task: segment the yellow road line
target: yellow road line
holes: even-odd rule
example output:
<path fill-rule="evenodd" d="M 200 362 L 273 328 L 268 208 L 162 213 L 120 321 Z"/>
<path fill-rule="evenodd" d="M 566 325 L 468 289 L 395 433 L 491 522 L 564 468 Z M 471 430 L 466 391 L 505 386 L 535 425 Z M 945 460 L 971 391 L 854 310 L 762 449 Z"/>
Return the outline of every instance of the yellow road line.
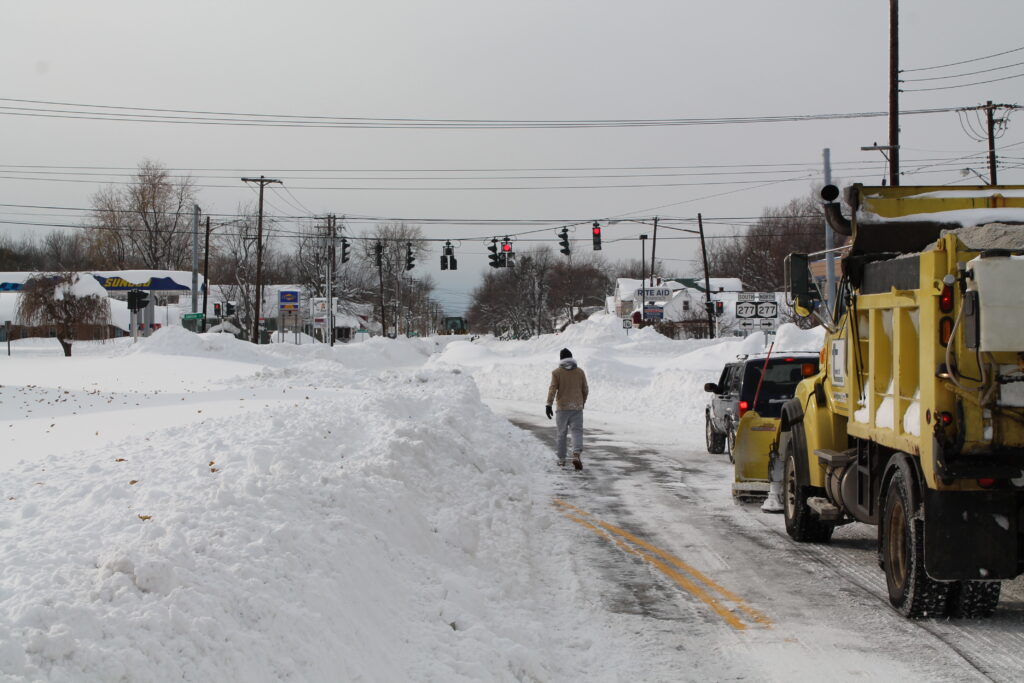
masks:
<path fill-rule="evenodd" d="M 566 512 L 566 517 L 618 545 L 622 550 L 637 556 L 655 566 L 680 586 L 707 604 L 725 621 L 738 630 L 746 630 L 747 626 L 718 601 L 686 576 L 676 571 L 663 562 L 645 552 L 632 547 L 589 522 L 573 514 Z"/>
<path fill-rule="evenodd" d="M 771 627 L 772 621 L 763 613 L 749 606 L 746 601 L 722 586 L 703 573 L 677 557 L 622 529 L 598 519 L 589 513 L 560 499 L 555 499 L 555 503 L 581 517 L 589 517 L 594 519 L 594 524 L 586 523 L 592 529 L 596 526 L 626 540 L 648 551 L 689 574 L 697 583 L 680 574 L 663 562 L 642 551 L 626 546 L 612 536 L 606 536 L 615 540 L 616 544 L 634 554 L 638 555 L 658 568 L 684 588 L 708 604 L 718 612 L 716 605 L 724 610 L 719 602 L 705 592 L 699 583 L 716 592 L 724 598 L 732 603 L 753 621 L 764 626 Z M 567 517 L 581 523 L 584 521 L 566 512 Z M 677 580 L 676 576 L 680 576 L 687 585 Z M 732 619 L 736 619 L 730 612 L 726 611 Z M 736 621 L 741 624 L 738 628 L 746 628 L 741 622 Z M 690 586 L 694 586 L 699 593 L 694 591 Z"/>

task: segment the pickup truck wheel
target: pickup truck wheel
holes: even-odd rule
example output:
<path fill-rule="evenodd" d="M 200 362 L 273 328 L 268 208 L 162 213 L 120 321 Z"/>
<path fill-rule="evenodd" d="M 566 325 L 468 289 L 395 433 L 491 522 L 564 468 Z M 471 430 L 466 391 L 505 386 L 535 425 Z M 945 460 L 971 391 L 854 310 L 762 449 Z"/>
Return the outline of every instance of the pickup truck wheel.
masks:
<path fill-rule="evenodd" d="M 990 617 L 994 613 L 999 601 L 1001 589 L 1001 581 L 959 581 L 952 584 L 947 601 L 947 612 L 951 617 L 976 619 Z"/>
<path fill-rule="evenodd" d="M 796 462 L 796 450 L 791 437 L 785 440 L 783 456 L 784 458 L 784 515 L 787 534 L 796 541 L 824 543 L 830 540 L 835 526 L 819 521 L 807 503 L 810 488 L 800 484 Z"/>
<path fill-rule="evenodd" d="M 890 602 L 900 613 L 909 618 L 934 617 L 943 616 L 952 584 L 939 582 L 928 577 L 924 567 L 924 542 L 923 523 L 919 518 L 917 506 L 913 505 L 908 484 L 902 471 L 897 471 L 891 479 L 886 493 L 882 519 L 882 555 Z"/>
<path fill-rule="evenodd" d="M 712 454 L 722 454 L 725 449 L 725 434 L 715 430 L 711 420 L 710 415 L 706 413 L 706 439 L 707 451 Z"/>
<path fill-rule="evenodd" d="M 726 450 L 730 463 L 734 463 L 734 453 L 736 434 L 736 427 L 731 423 L 727 424 L 726 443 Z"/>

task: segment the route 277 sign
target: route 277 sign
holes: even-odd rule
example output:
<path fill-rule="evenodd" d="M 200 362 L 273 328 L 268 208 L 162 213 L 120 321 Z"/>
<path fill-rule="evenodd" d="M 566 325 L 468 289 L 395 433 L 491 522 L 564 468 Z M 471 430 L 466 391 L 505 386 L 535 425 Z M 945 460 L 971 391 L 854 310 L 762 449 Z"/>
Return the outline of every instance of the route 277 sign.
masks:
<path fill-rule="evenodd" d="M 740 319 L 760 318 L 769 319 L 778 318 L 778 305 L 774 293 L 739 293 L 736 307 L 736 317 Z"/>

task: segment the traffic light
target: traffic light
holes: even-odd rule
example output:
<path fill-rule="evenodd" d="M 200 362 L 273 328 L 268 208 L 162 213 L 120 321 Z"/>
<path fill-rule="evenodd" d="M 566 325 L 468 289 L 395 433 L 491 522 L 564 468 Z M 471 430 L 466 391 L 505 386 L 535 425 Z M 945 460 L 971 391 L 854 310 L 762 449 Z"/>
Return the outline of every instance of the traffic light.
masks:
<path fill-rule="evenodd" d="M 724 301 L 715 301 L 715 316 L 721 316 L 724 312 Z"/>
<path fill-rule="evenodd" d="M 137 305 L 138 297 L 138 290 L 129 290 L 127 294 L 127 303 L 129 310 L 134 311 L 138 309 L 138 303 Z"/>
<path fill-rule="evenodd" d="M 414 256 L 411 242 L 407 242 L 407 246 L 406 263 L 405 270 L 410 270 L 414 268 L 415 257 Z"/>
<path fill-rule="evenodd" d="M 382 262 L 383 246 L 381 242 L 377 242 L 375 245 L 375 258 L 376 266 L 379 270 L 382 266 Z"/>
<path fill-rule="evenodd" d="M 560 252 L 566 256 L 570 255 L 571 251 L 569 243 L 568 232 L 568 228 L 562 228 L 559 234 L 560 243 L 561 247 Z"/>
<path fill-rule="evenodd" d="M 593 250 L 597 251 L 602 249 L 601 242 L 601 227 L 597 221 L 595 221 L 592 226 L 593 244 Z"/>
<path fill-rule="evenodd" d="M 214 316 L 218 318 L 222 317 L 221 316 L 221 303 L 216 302 L 213 304 L 214 312 Z"/>
<path fill-rule="evenodd" d="M 457 268 L 457 262 L 454 256 L 454 248 L 450 241 L 446 241 L 441 258 L 441 270 L 449 270 L 447 269 L 456 270 Z"/>
<path fill-rule="evenodd" d="M 235 302 L 225 302 L 225 316 L 232 316 L 235 312 Z"/>
<path fill-rule="evenodd" d="M 350 246 L 347 238 L 342 237 L 341 242 L 342 248 L 341 257 L 341 261 L 343 264 L 348 262 L 350 258 Z"/>
<path fill-rule="evenodd" d="M 501 267 L 500 262 L 500 257 L 497 252 L 498 252 L 497 239 L 492 237 L 492 244 L 486 248 L 490 253 L 488 257 L 490 261 L 489 265 L 493 268 Z"/>
<path fill-rule="evenodd" d="M 501 247 L 501 256 L 500 263 L 501 267 L 514 267 L 515 264 L 514 259 L 514 254 L 512 249 L 512 245 L 507 235 L 502 242 Z"/>

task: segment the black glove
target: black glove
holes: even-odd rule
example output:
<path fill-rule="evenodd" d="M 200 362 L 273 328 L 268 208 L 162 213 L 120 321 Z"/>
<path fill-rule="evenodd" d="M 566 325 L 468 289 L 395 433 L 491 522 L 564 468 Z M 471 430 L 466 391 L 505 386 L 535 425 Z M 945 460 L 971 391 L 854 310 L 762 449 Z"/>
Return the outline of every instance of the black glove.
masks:
<path fill-rule="evenodd" d="M 545 405 L 545 410 L 546 416 L 550 419 L 554 418 L 553 417 L 553 413 L 552 406 L 550 405 Z"/>

